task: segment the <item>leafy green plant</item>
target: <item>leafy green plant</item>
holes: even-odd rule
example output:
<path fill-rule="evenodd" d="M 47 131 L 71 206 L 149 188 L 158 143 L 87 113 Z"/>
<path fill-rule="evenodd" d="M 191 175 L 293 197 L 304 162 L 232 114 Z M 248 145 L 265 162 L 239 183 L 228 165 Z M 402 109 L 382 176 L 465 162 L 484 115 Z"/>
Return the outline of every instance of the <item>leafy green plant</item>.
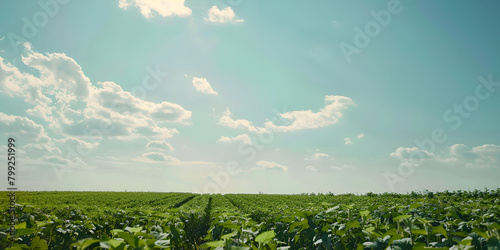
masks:
<path fill-rule="evenodd" d="M 18 198 L 22 205 L 17 207 L 14 212 L 17 219 L 15 243 L 11 245 L 8 231 L 11 215 L 6 206 L 2 207 L 3 212 L 0 217 L 0 249 L 7 249 L 472 249 L 500 249 L 500 190 L 451 192 L 397 194 L 339 195 L 322 194 L 310 195 L 265 195 L 261 194 L 201 195 L 182 193 L 126 193 L 84 192 L 20 192 Z"/>

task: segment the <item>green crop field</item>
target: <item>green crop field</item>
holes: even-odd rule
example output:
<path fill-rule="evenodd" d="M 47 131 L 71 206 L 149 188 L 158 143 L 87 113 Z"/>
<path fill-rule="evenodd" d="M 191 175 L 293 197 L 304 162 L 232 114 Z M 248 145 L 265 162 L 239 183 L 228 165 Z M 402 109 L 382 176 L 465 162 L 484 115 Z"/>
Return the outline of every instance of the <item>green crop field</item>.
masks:
<path fill-rule="evenodd" d="M 2 201 L 1 249 L 500 249 L 500 189 L 490 191 L 459 191 L 455 192 L 395 194 L 389 193 L 360 195 L 346 194 L 342 195 L 324 194 L 278 195 L 252 194 L 204 195 L 185 193 L 75 192 L 18 192 L 14 212 Z M 11 216 L 16 216 L 15 235 L 16 243 L 10 245 L 10 226 Z M 5 197 L 10 193 L 2 192 L 1 196 Z"/>

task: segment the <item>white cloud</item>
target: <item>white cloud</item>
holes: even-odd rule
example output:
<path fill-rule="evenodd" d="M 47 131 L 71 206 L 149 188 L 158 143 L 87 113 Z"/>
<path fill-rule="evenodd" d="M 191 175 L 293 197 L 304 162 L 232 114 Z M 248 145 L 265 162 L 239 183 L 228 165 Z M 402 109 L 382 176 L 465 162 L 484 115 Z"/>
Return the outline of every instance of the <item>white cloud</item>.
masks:
<path fill-rule="evenodd" d="M 66 166 L 71 164 L 70 163 L 69 160 L 59 156 L 55 155 L 50 155 L 52 156 L 43 156 L 41 160 L 45 161 L 46 163 L 60 165 Z"/>
<path fill-rule="evenodd" d="M 153 12 L 157 13 L 163 17 L 174 16 L 178 16 L 183 17 L 191 15 L 192 12 L 191 9 L 185 6 L 184 0 L 119 0 L 119 8 L 127 9 L 131 5 L 129 4 L 134 4 L 136 8 L 138 8 L 143 16 L 147 18 L 153 17 Z"/>
<path fill-rule="evenodd" d="M 492 144 L 486 144 L 470 148 L 463 144 L 455 144 L 450 147 L 450 155 L 458 161 L 461 162 L 466 162 L 466 167 L 471 168 L 483 168 L 500 167 L 500 146 Z"/>
<path fill-rule="evenodd" d="M 343 139 L 345 140 L 344 141 L 346 145 L 350 144 L 354 144 L 354 143 L 351 138 L 347 137 Z M 365 135 L 362 133 L 361 133 L 357 136 L 355 137 L 358 139 L 360 139 L 364 137 Z"/>
<path fill-rule="evenodd" d="M 151 141 L 146 145 L 148 149 L 157 150 L 166 150 L 173 151 L 174 149 L 168 142 L 162 141 Z"/>
<path fill-rule="evenodd" d="M 71 171 L 77 167 L 81 170 L 81 169 L 90 167 L 80 158 L 66 158 L 62 156 L 58 155 L 45 155 L 36 159 L 32 159 L 28 158 L 29 159 L 25 159 L 31 163 L 29 165 L 39 166 L 43 166 L 52 167 L 56 176 L 57 176 L 69 170 Z"/>
<path fill-rule="evenodd" d="M 277 163 L 273 161 L 267 161 L 261 160 L 256 163 L 257 165 L 262 167 L 262 169 L 272 169 L 279 170 L 285 172 L 289 171 L 288 170 L 288 166 L 285 166 Z"/>
<path fill-rule="evenodd" d="M 489 157 L 493 155 L 496 155 L 500 153 L 500 147 L 499 145 L 489 144 L 485 144 L 481 146 L 477 146 L 472 148 L 472 152 L 484 157 Z"/>
<path fill-rule="evenodd" d="M 222 136 L 217 142 L 227 143 L 231 143 L 235 142 L 240 141 L 248 145 L 252 145 L 252 141 L 248 134 L 241 134 L 235 137 L 230 137 Z"/>
<path fill-rule="evenodd" d="M 305 167 L 307 168 L 305 169 L 312 171 L 317 171 L 317 168 L 311 165 L 309 165 Z"/>
<path fill-rule="evenodd" d="M 176 158 L 171 155 L 167 155 L 161 152 L 146 152 L 140 156 L 132 159 L 132 160 L 140 162 L 151 163 L 162 163 L 167 164 L 171 166 L 201 166 L 214 165 L 214 163 L 205 161 L 184 161 L 180 159 Z"/>
<path fill-rule="evenodd" d="M 306 157 L 305 160 L 316 160 L 324 158 L 328 159 L 332 159 L 330 160 L 334 159 L 327 154 L 325 153 L 316 153 L 314 154 L 310 157 Z"/>
<path fill-rule="evenodd" d="M 344 138 L 345 143 L 346 145 L 349 144 L 354 144 L 350 138 Z"/>
<path fill-rule="evenodd" d="M 31 49 L 31 45 L 27 44 L 26 47 L 26 51 L 27 55 L 22 57 L 23 63 L 28 66 L 37 69 L 40 74 L 37 84 L 39 84 L 46 87 L 51 90 L 56 91 L 54 94 L 56 101 L 61 102 L 68 103 L 72 101 L 84 101 L 88 98 L 91 86 L 89 78 L 85 76 L 80 66 L 71 58 L 62 53 L 48 53 L 44 55 L 40 53 L 35 52 Z M 36 84 L 28 83 L 27 86 Z"/>
<path fill-rule="evenodd" d="M 48 153 L 55 154 L 62 154 L 62 151 L 57 147 L 56 147 L 51 143 L 33 143 L 25 145 L 24 144 L 23 148 L 27 153 L 30 157 L 34 157 L 35 158 L 39 156 L 44 155 Z"/>
<path fill-rule="evenodd" d="M 481 146 L 469 147 L 463 144 L 455 144 L 450 147 L 448 152 L 443 152 L 439 154 L 434 154 L 418 148 L 417 147 L 409 148 L 400 147 L 394 152 L 389 155 L 399 158 L 404 163 L 410 163 L 414 164 L 418 160 L 430 160 L 432 159 L 445 164 L 462 164 L 469 168 L 485 168 L 500 167 L 500 146 L 492 144 L 485 144 Z"/>
<path fill-rule="evenodd" d="M 291 111 L 280 114 L 281 117 L 290 121 L 291 125 L 279 126 L 270 121 L 265 122 L 265 127 L 272 130 L 284 132 L 306 129 L 320 128 L 329 126 L 338 122 L 339 119 L 342 115 L 341 111 L 345 109 L 350 105 L 355 104 L 350 98 L 342 96 L 336 96 L 330 95 L 325 97 L 325 107 L 321 108 L 319 112 L 314 112 L 310 110 L 300 111 Z"/>
<path fill-rule="evenodd" d="M 228 107 L 227 109 L 223 115 L 219 118 L 218 123 L 220 125 L 232 128 L 235 128 L 247 130 L 250 132 L 261 133 L 267 133 L 268 131 L 267 129 L 259 127 L 255 127 L 250 121 L 244 119 L 240 119 L 236 120 L 232 119 L 231 116 L 232 115 Z"/>
<path fill-rule="evenodd" d="M 267 133 L 271 131 L 284 132 L 325 127 L 337 123 L 339 119 L 342 115 L 341 111 L 345 109 L 350 105 L 354 105 L 354 102 L 348 97 L 330 95 L 325 97 L 325 107 L 321 108 L 319 112 L 312 112 L 311 110 L 299 111 L 291 111 L 279 114 L 280 117 L 284 120 L 287 125 L 277 125 L 270 121 L 265 122 L 265 127 L 256 127 L 250 121 L 243 119 L 235 120 L 231 118 L 231 113 L 228 108 L 226 112 L 220 117 L 218 123 L 223 126 L 234 128 L 244 129 L 250 132 L 261 133 Z"/>
<path fill-rule="evenodd" d="M 315 171 L 319 169 L 323 171 L 326 169 L 324 168 L 330 167 L 334 169 L 336 169 L 339 167 L 335 167 L 331 165 L 334 164 L 339 164 L 337 163 L 336 163 L 335 159 L 328 154 L 319 152 L 316 152 L 310 156 L 303 159 L 309 162 L 313 162 L 314 166 L 310 165 L 306 168 L 312 168 L 309 170 L 314 170 L 312 169 L 313 167 Z M 342 169 L 338 168 L 340 169 L 338 170 L 344 170 Z"/>
<path fill-rule="evenodd" d="M 408 160 L 412 161 L 417 160 L 423 160 L 428 159 L 435 158 L 435 154 L 420 149 L 416 147 L 411 148 L 405 147 L 399 147 L 396 151 L 391 153 L 390 156 L 400 158 L 398 159 L 404 160 Z"/>
<path fill-rule="evenodd" d="M 25 102 L 32 105 L 26 112 L 30 116 L 36 116 L 45 120 L 48 124 L 48 128 L 63 134 L 81 139 L 91 137 L 113 137 L 119 139 L 130 139 L 141 137 L 160 139 L 171 137 L 179 132 L 175 128 L 166 127 L 171 123 L 188 124 L 192 113 L 177 104 L 168 102 L 154 103 L 135 97 L 129 92 L 125 91 L 117 84 L 113 82 L 104 82 L 93 85 L 83 72 L 80 66 L 71 58 L 61 53 L 53 53 L 41 54 L 33 51 L 30 44 L 25 44 L 25 56 L 21 59 L 25 65 L 38 71 L 38 76 L 22 72 L 17 68 L 6 62 L 0 56 L 0 91 L 12 97 L 23 98 Z"/>
<path fill-rule="evenodd" d="M 193 77 L 192 80 L 192 82 L 196 90 L 199 92 L 217 96 L 218 94 L 217 92 L 213 90 L 213 89 L 209 83 L 206 78 Z"/>
<path fill-rule="evenodd" d="M 4 113 L 0 112 L 0 133 L 1 133 L 7 136 L 15 136 L 14 140 L 15 139 L 21 139 L 23 144 L 34 143 L 46 143 L 50 141 L 50 139 L 42 126 L 29 119 L 25 117 L 16 116 L 8 115 Z"/>
<path fill-rule="evenodd" d="M 317 170 L 325 171 L 329 168 L 339 171 L 342 171 L 348 169 L 356 169 L 356 167 L 336 160 L 328 154 L 324 153 L 317 152 L 311 156 L 304 159 L 305 160 L 310 162 L 313 161 L 314 166 L 310 165 L 306 167 L 307 169 L 316 171 Z M 319 149 L 316 150 L 319 151 Z"/>
<path fill-rule="evenodd" d="M 205 18 L 206 23 L 207 22 L 224 24 L 222 23 L 230 23 L 228 22 L 235 23 L 240 23 L 244 21 L 243 19 L 237 19 L 235 14 L 231 7 L 227 7 L 221 10 L 217 6 L 213 6 L 209 9 L 208 13 L 208 17 Z"/>
<path fill-rule="evenodd" d="M 79 99 L 85 99 L 90 83 L 85 87 L 87 79 L 80 75 L 80 69 L 76 68 L 72 61 L 60 54 L 50 54 L 53 56 L 44 56 L 40 54 L 39 58 L 35 60 L 31 52 L 31 45 L 25 43 L 25 47 L 29 54 L 27 57 L 23 57 L 24 64 L 39 71 L 41 77 L 36 77 L 27 73 L 21 72 L 15 67 L 0 57 L 0 92 L 8 95 L 11 97 L 19 97 L 24 99 L 24 101 L 37 107 L 30 111 L 26 112 L 36 114 L 39 110 L 42 116 L 47 113 L 52 113 L 52 109 L 49 105 L 57 105 L 68 102 L 68 99 Z M 55 59 L 56 56 L 59 65 L 62 60 L 68 59 L 66 63 L 67 67 L 61 67 L 61 77 L 56 77 L 49 71 L 56 66 L 54 65 L 44 68 L 48 63 L 44 63 L 39 59 L 44 59 L 47 61 Z M 54 104 L 52 99 L 46 96 L 46 93 L 41 93 L 44 89 L 48 90 L 55 100 Z M 66 72 L 68 68 L 73 68 L 74 72 L 72 77 Z M 75 90 L 78 81 L 80 92 L 68 91 L 69 90 Z M 67 81 L 68 89 L 61 88 L 65 81 Z"/>
<path fill-rule="evenodd" d="M 335 170 L 342 171 L 351 169 L 352 170 L 358 169 L 356 167 L 352 165 L 345 164 L 341 166 L 333 166 L 333 165 L 329 167 Z"/>
<path fill-rule="evenodd" d="M 98 143 L 94 141 L 92 142 L 88 142 L 84 140 L 74 137 L 69 136 L 64 139 L 55 139 L 55 143 L 56 142 L 59 144 L 64 145 L 67 147 L 73 148 L 76 149 L 87 150 L 95 148 L 98 146 Z"/>
<path fill-rule="evenodd" d="M 99 87 L 93 87 L 93 101 L 100 104 L 100 106 L 106 108 L 110 111 L 120 113 L 118 114 L 148 117 L 153 118 L 156 122 L 175 123 L 184 123 L 191 118 L 191 111 L 186 111 L 184 108 L 177 104 L 167 102 L 155 103 L 143 100 L 133 96 L 130 92 L 122 90 L 121 86 L 113 82 L 101 82 Z"/>
<path fill-rule="evenodd" d="M 25 110 L 27 117 L 8 115 L 0 112 L 0 134 L 19 137 L 23 143 L 27 160 L 49 166 L 55 164 L 82 167 L 88 166 L 81 159 L 98 148 L 100 143 L 105 139 L 131 140 L 137 138 L 142 138 L 151 141 L 147 150 L 163 147 L 171 149 L 170 144 L 160 142 L 179 133 L 176 128 L 171 128 L 171 124 L 188 125 L 193 114 L 179 105 L 165 101 L 156 103 L 137 98 L 114 82 L 105 82 L 94 84 L 84 74 L 81 67 L 71 58 L 61 53 L 49 53 L 43 54 L 33 51 L 30 44 L 26 43 L 22 61 L 27 69 L 22 71 L 0 57 L 0 93 L 23 100 L 28 108 Z M 151 152 L 142 156 L 142 160 L 148 162 L 170 161 L 179 164 L 203 164 L 199 162 L 188 162 L 176 161 L 172 156 L 160 155 Z M 32 117 L 45 121 L 46 125 L 43 126 L 34 122 Z M 50 132 L 51 139 L 46 131 Z"/>
<path fill-rule="evenodd" d="M 162 153 L 158 152 L 148 152 L 143 154 L 142 155 L 142 156 L 152 161 L 161 162 L 178 162 L 179 160 L 169 155 L 166 155 Z"/>

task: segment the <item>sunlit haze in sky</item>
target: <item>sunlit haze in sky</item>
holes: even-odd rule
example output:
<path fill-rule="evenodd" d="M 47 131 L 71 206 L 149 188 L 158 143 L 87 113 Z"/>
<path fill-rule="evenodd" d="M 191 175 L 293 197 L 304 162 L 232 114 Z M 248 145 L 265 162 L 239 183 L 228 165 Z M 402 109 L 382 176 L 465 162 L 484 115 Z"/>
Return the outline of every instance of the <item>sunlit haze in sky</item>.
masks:
<path fill-rule="evenodd" d="M 7 158 L 7 138 L 16 139 L 17 181 L 20 190 L 84 190 L 234 193 L 291 193 L 320 192 L 347 193 L 463 190 L 497 188 L 500 174 L 500 28 L 500 1 L 341 1 L 157 0 L 120 0 L 108 1 L 44 0 L 40 1 L 1 1 L 0 6 L 0 154 Z M 7 180 L 7 171 L 0 171 L 0 179 Z"/>

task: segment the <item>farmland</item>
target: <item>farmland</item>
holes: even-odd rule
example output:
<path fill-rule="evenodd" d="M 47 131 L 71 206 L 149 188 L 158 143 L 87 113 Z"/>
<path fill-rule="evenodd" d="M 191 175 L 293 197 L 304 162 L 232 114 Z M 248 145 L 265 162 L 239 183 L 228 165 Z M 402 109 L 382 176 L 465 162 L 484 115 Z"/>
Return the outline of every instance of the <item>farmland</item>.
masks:
<path fill-rule="evenodd" d="M 124 192 L 18 192 L 15 209 L 11 212 L 7 203 L 2 201 L 0 249 L 25 249 L 425 249 L 500 249 L 500 189 L 496 190 L 398 194 L 391 193 L 358 195 L 348 194 L 341 195 L 325 194 L 281 195 L 249 194 L 212 194 Z M 11 245 L 9 227 L 12 214 L 16 217 L 15 243 Z M 2 199 L 7 201 L 8 192 L 2 192 Z"/>

